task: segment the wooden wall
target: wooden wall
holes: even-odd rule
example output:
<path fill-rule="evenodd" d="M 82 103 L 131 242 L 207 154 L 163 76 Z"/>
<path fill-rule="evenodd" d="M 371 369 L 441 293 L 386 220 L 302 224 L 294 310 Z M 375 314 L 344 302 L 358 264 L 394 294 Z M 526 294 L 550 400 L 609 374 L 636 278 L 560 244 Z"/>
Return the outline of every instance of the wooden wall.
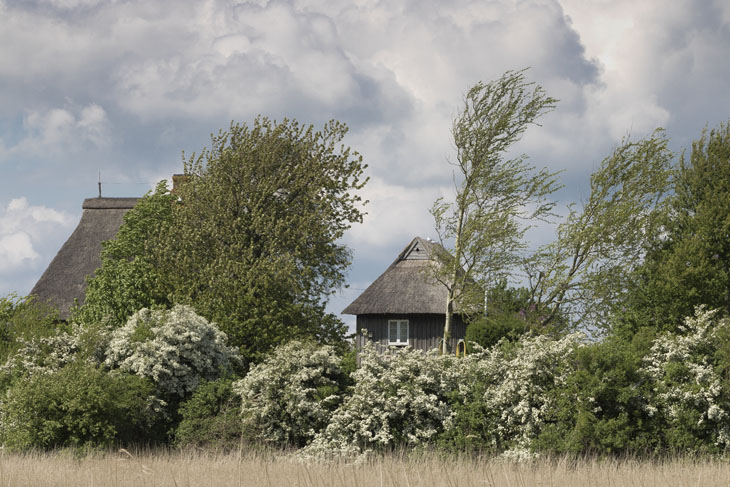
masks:
<path fill-rule="evenodd" d="M 443 334 L 445 316 L 441 314 L 394 314 L 392 315 L 358 315 L 356 323 L 357 333 L 356 345 L 360 348 L 364 343 L 364 338 L 361 333 L 363 329 L 367 330 L 369 339 L 375 342 L 379 349 L 388 348 L 388 321 L 396 319 L 409 319 L 409 338 L 408 343 L 412 348 L 426 351 L 437 348 L 439 341 Z M 455 314 L 450 345 L 450 350 L 454 351 L 458 340 L 465 338 L 465 325 L 459 316 Z"/>

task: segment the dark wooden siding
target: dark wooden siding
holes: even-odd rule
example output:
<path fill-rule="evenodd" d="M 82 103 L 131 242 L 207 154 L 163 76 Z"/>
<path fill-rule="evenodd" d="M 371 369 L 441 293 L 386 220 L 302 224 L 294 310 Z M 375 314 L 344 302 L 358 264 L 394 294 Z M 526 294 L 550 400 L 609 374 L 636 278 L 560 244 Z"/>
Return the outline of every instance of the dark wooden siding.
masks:
<path fill-rule="evenodd" d="M 364 338 L 361 332 L 366 329 L 368 338 L 376 343 L 379 349 L 388 348 L 388 320 L 409 320 L 409 338 L 408 343 L 412 348 L 426 351 L 437 348 L 439 341 L 442 337 L 445 317 L 439 314 L 394 314 L 392 315 L 358 315 L 356 323 L 357 333 L 357 345 L 359 349 L 364 343 Z M 458 340 L 465 338 L 465 325 L 459 316 L 455 314 L 450 346 L 450 350 L 455 350 Z"/>

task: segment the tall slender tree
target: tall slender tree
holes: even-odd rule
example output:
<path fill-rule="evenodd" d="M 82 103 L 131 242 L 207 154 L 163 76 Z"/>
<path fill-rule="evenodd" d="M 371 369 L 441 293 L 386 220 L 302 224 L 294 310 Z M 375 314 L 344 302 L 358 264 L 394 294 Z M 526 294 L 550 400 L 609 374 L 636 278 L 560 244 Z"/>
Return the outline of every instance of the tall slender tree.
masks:
<path fill-rule="evenodd" d="M 609 329 L 612 314 L 621 303 L 652 238 L 662 231 L 661 221 L 666 212 L 666 196 L 671 179 L 673 154 L 667 147 L 668 142 L 663 131 L 657 130 L 649 137 L 636 141 L 626 139 L 601 164 L 590 180 L 591 194 L 581 206 L 570 206 L 568 217 L 558 226 L 556 240 L 538 250 L 526 262 L 525 267 L 530 289 L 530 306 L 540 325 L 546 327 L 554 323 L 557 316 L 567 317 L 574 325 L 601 330 Z"/>
<path fill-rule="evenodd" d="M 557 189 L 556 174 L 529 164 L 525 155 L 512 156 L 510 152 L 529 125 L 536 124 L 537 119 L 554 108 L 557 100 L 548 96 L 540 86 L 525 80 L 525 70 L 507 72 L 495 81 L 477 84 L 468 91 L 461 110 L 454 120 L 451 131 L 456 152 L 454 166 L 455 197 L 451 202 L 440 197 L 431 208 L 441 245 L 448 250 L 437 255 L 437 264 L 433 267 L 436 279 L 446 286 L 447 293 L 442 351 L 446 352 L 452 331 L 455 306 L 461 314 L 477 309 L 483 303 L 485 287 L 505 275 L 520 262 L 520 254 L 526 247 L 523 237 L 532 220 L 550 218 L 554 204 L 546 198 Z"/>

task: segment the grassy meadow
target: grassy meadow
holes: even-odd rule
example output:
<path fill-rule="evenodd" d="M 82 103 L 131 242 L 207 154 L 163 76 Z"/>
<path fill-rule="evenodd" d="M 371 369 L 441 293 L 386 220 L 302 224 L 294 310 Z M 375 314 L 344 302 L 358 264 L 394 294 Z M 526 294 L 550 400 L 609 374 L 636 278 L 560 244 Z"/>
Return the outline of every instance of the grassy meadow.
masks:
<path fill-rule="evenodd" d="M 613 486 L 662 486 L 730 486 L 730 463 L 721 460 L 678 458 L 656 461 L 583 459 L 576 461 L 565 458 L 540 460 L 530 463 L 515 463 L 491 458 L 479 459 L 449 458 L 435 455 L 385 456 L 358 463 L 306 463 L 291 455 L 255 452 L 240 452 L 219 454 L 191 451 L 164 451 L 133 453 L 122 450 L 112 453 L 98 453 L 79 457 L 67 452 L 14 454 L 0 454 L 0 487 L 46 486 L 103 487 L 132 486 L 178 487 L 189 486 L 266 486 L 430 487 L 443 486 L 465 487 L 502 486 L 511 487 L 534 486 Z"/>

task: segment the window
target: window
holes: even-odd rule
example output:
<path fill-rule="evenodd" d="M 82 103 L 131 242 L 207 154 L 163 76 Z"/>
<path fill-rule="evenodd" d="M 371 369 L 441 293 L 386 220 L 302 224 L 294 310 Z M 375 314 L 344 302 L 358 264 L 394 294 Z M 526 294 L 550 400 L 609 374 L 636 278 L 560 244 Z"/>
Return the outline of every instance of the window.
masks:
<path fill-rule="evenodd" d="M 408 340 L 409 324 L 408 320 L 388 320 L 388 333 L 389 345 L 408 345 Z"/>

